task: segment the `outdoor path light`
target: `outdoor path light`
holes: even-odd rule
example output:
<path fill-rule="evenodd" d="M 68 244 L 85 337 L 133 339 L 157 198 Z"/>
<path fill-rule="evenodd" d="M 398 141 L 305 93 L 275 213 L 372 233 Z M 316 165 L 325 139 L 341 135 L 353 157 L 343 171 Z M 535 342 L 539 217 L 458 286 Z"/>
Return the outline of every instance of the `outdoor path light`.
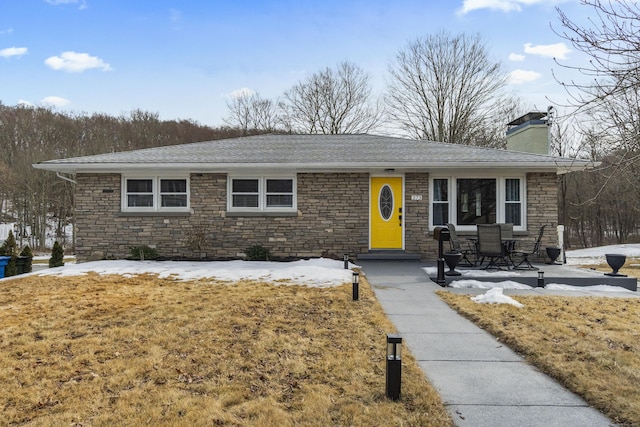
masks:
<path fill-rule="evenodd" d="M 544 272 L 542 271 L 538 271 L 538 276 L 537 287 L 540 287 L 544 288 L 545 286 Z"/>
<path fill-rule="evenodd" d="M 386 372 L 386 396 L 393 400 L 400 400 L 401 384 L 401 355 L 402 337 L 397 334 L 388 334 L 387 337 Z"/>
<path fill-rule="evenodd" d="M 343 257 L 344 265 L 344 269 L 348 269 L 349 259 L 349 258 L 348 254 L 344 254 Z"/>
<path fill-rule="evenodd" d="M 359 273 L 357 272 L 353 272 L 352 279 L 352 297 L 355 302 L 359 299 Z"/>

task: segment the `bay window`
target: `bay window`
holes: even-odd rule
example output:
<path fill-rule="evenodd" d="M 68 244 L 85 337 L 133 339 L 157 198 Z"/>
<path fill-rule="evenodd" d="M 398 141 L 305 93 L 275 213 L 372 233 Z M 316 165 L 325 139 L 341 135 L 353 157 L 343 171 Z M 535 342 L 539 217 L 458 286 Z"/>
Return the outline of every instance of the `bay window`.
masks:
<path fill-rule="evenodd" d="M 449 177 L 443 178 L 438 177 L 431 179 L 430 192 L 430 227 L 443 226 L 448 223 L 452 223 L 461 230 L 474 230 L 476 224 L 513 223 L 515 230 L 525 230 L 524 205 L 524 178 L 518 177 Z"/>

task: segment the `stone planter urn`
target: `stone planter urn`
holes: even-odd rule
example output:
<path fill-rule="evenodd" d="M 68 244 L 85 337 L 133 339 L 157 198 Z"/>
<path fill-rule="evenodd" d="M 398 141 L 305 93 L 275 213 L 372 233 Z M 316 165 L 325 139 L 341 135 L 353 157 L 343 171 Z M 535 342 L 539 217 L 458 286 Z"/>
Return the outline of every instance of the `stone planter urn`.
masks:
<path fill-rule="evenodd" d="M 619 277 L 628 277 L 625 275 L 618 273 L 619 269 L 623 266 L 626 261 L 626 256 L 621 254 L 605 254 L 606 260 L 608 264 L 613 270 L 611 273 L 605 273 L 605 275 Z"/>
<path fill-rule="evenodd" d="M 558 265 L 560 263 L 556 263 L 556 261 L 559 256 L 562 250 L 558 247 L 547 247 L 546 250 L 547 254 L 550 258 L 550 262 L 546 264 L 554 265 Z"/>
<path fill-rule="evenodd" d="M 450 270 L 446 272 L 445 275 L 450 276 L 460 276 L 462 273 L 455 271 L 455 268 L 458 264 L 462 258 L 462 254 L 459 252 L 446 252 L 443 256 L 446 263 Z"/>

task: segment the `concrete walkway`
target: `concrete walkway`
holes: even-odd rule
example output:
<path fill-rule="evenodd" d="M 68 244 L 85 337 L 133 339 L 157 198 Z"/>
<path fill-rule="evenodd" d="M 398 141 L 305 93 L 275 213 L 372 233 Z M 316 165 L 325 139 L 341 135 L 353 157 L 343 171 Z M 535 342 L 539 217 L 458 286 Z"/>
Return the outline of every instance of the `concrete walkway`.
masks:
<path fill-rule="evenodd" d="M 362 268 L 384 310 L 403 338 L 403 343 L 415 357 L 431 383 L 440 394 L 454 421 L 460 427 L 495 427 L 534 426 L 585 427 L 614 426 L 612 422 L 581 399 L 527 363 L 520 357 L 487 333 L 449 308 L 435 293 L 440 287 L 431 281 L 422 269 L 424 265 L 417 261 L 360 261 Z"/>

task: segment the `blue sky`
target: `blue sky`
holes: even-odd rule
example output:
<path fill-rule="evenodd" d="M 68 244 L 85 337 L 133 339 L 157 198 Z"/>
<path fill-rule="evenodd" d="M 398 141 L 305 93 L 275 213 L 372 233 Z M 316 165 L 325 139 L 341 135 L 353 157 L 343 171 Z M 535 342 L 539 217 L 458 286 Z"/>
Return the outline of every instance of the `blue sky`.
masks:
<path fill-rule="evenodd" d="M 529 109 L 545 110 L 550 103 L 546 98 L 565 99 L 562 89 L 552 76 L 552 69 L 568 79 L 571 75 L 555 66 L 553 56 L 573 65 L 581 60 L 569 44 L 554 33 L 550 27 L 560 28 L 555 7 L 559 5 L 570 17 L 580 20 L 589 12 L 575 0 L 284 0 L 139 0 L 0 0 L 0 101 L 5 105 L 27 104 L 48 106 L 64 112 L 122 114 L 137 109 L 159 113 L 161 119 L 191 119 L 207 125 L 218 126 L 227 114 L 226 102 L 232 94 L 242 90 L 257 91 L 264 97 L 274 99 L 305 77 L 327 66 L 332 67 L 343 61 L 353 62 L 368 72 L 375 92 L 383 93 L 388 66 L 398 51 L 417 38 L 445 30 L 454 35 L 461 33 L 481 34 L 492 57 L 501 62 L 512 77 L 509 89 L 521 96 Z"/>

